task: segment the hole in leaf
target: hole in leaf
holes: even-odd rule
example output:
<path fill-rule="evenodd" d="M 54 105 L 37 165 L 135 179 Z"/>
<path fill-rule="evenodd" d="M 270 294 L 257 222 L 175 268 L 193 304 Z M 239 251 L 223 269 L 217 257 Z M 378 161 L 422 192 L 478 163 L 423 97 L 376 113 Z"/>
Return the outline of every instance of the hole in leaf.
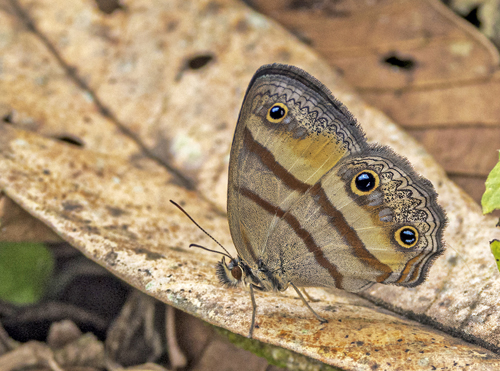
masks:
<path fill-rule="evenodd" d="M 469 13 L 462 17 L 476 27 L 479 28 L 481 27 L 481 22 L 478 16 L 479 6 L 475 6 L 477 7 L 472 8 Z"/>
<path fill-rule="evenodd" d="M 187 63 L 188 68 L 193 70 L 197 70 L 202 68 L 208 64 L 213 58 L 213 56 L 209 55 L 200 55 L 190 59 Z"/>
<path fill-rule="evenodd" d="M 5 123 L 12 124 L 14 123 L 13 118 L 13 112 L 11 111 L 6 114 L 5 114 L 1 117 L 1 121 Z"/>
<path fill-rule="evenodd" d="M 106 14 L 111 14 L 116 10 L 121 10 L 125 8 L 120 4 L 120 0 L 95 0 L 98 7 L 100 11 Z"/>
<path fill-rule="evenodd" d="M 416 64 L 416 63 L 413 59 L 409 58 L 403 58 L 394 54 L 392 54 L 387 57 L 383 59 L 383 62 L 390 65 L 404 70 L 409 71 L 415 68 Z"/>
<path fill-rule="evenodd" d="M 66 143 L 80 147 L 82 147 L 84 146 L 84 142 L 80 139 L 74 136 L 68 135 L 64 135 L 56 137 L 56 139 Z"/>

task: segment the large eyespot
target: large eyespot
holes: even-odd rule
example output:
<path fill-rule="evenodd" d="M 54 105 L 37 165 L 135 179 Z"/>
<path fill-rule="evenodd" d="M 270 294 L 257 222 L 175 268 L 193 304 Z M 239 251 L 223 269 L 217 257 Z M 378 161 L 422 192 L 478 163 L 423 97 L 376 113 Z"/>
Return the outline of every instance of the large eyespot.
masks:
<path fill-rule="evenodd" d="M 351 184 L 351 188 L 352 192 L 358 195 L 363 196 L 369 195 L 369 194 L 379 187 L 380 181 L 378 174 L 371 170 L 363 170 L 353 177 Z"/>
<path fill-rule="evenodd" d="M 267 120 L 272 123 L 279 123 L 287 116 L 288 112 L 288 108 L 285 104 L 281 103 L 275 103 L 268 111 L 267 116 Z"/>
<path fill-rule="evenodd" d="M 404 248 L 411 248 L 415 246 L 418 242 L 419 234 L 417 229 L 411 226 L 403 226 L 396 231 L 394 236 L 399 245 Z"/>

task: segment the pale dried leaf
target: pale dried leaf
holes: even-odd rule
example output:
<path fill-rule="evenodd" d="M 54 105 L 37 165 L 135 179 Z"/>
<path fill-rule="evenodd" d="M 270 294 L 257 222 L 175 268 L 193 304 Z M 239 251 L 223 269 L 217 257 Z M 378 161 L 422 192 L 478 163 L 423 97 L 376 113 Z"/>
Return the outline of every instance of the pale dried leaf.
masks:
<path fill-rule="evenodd" d="M 125 4 L 126 11 L 101 14 L 91 2 L 74 1 L 69 8 L 65 2 L 21 1 L 17 11 L 0 13 L 0 28 L 8 41 L 1 45 L 5 61 L 0 87 L 7 92 L 1 102 L 38 122 L 43 106 L 17 108 L 18 100 L 9 92 L 23 87 L 29 101 L 43 101 L 46 91 L 32 87 L 40 77 L 50 83 L 61 60 L 76 67 L 102 106 L 107 108 L 116 121 L 97 115 L 104 128 L 97 134 L 78 131 L 85 148 L 55 141 L 42 132 L 25 132 L 6 124 L 0 125 L 0 185 L 6 194 L 90 257 L 141 290 L 212 323 L 246 335 L 249 327 L 251 304 L 248 293 L 241 289 L 229 291 L 219 285 L 213 267 L 218 257 L 203 251 L 186 249 L 190 241 L 210 246 L 210 241 L 168 202 L 169 198 L 183 203 L 190 214 L 226 246 L 231 246 L 226 220 L 219 210 L 224 209 L 227 175 L 227 157 L 242 95 L 253 72 L 261 64 L 277 61 L 300 65 L 324 82 L 357 116 L 371 139 L 387 144 L 410 159 L 418 170 L 434 182 L 451 221 L 445 237 L 450 247 L 432 269 L 428 282 L 414 290 L 377 287 L 368 293 L 383 304 L 433 320 L 437 324 L 496 349 L 500 341 L 497 326 L 498 284 L 494 266 L 487 264 L 488 241 L 496 233 L 493 219 L 482 217 L 479 209 L 466 195 L 444 177 L 442 169 L 417 144 L 380 113 L 364 105 L 321 60 L 283 30 L 231 0 L 187 2 L 182 0 L 166 2 L 133 1 Z M 322 301 L 312 305 L 331 322 L 321 326 L 292 294 L 259 294 L 256 338 L 300 352 L 339 367 L 365 369 L 374 367 L 416 369 L 433 366 L 438 368 L 480 363 L 485 370 L 500 367 L 497 354 L 425 326 L 399 317 L 353 295 L 342 292 L 326 293 L 318 288 L 310 293 Z M 195 181 L 198 192 L 188 191 L 158 162 L 168 162 Z M 15 67 L 17 59 L 38 60 L 36 50 L 46 54 L 42 69 L 28 63 L 19 86 Z M 68 77 L 56 79 L 61 85 L 51 90 L 52 100 L 65 99 L 75 81 Z M 205 67 L 195 70 L 184 67 L 192 57 L 209 54 L 214 57 Z M 37 33 L 21 32 L 20 11 L 35 20 Z M 108 139 L 122 142 L 126 151 L 104 145 Z M 59 54 L 59 60 L 46 51 L 49 43 Z M 74 127 L 72 118 L 65 118 L 67 131 Z M 120 134 L 118 128 L 126 128 L 127 135 Z M 155 161 L 148 158 L 145 154 L 154 153 Z M 71 98 L 84 96 L 75 92 Z M 100 112 L 95 106 L 88 111 Z M 78 112 L 73 119 L 81 121 Z"/>
<path fill-rule="evenodd" d="M 47 338 L 47 344 L 53 349 L 61 348 L 66 345 L 79 338 L 82 334 L 81 330 L 78 327 L 73 321 L 69 320 L 63 320 L 51 324 Z"/>
<path fill-rule="evenodd" d="M 21 345 L 15 349 L 1 356 L 0 357 L 0 369 L 5 370 L 13 370 L 25 368 L 42 367 L 46 367 L 52 371 L 64 371 L 55 360 L 53 352 L 46 344 L 34 341 L 30 341 Z"/>

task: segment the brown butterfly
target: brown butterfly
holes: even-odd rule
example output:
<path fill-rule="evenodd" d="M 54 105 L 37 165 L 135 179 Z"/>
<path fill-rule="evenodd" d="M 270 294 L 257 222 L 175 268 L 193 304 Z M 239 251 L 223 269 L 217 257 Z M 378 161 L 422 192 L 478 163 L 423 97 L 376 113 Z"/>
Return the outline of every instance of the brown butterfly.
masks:
<path fill-rule="evenodd" d="M 318 80 L 299 68 L 281 64 L 263 65 L 254 75 L 246 92 L 233 139 L 229 168 L 228 201 L 228 217 L 231 234 L 239 256 L 226 263 L 225 258 L 216 266 L 220 281 L 230 287 L 243 283 L 249 287 L 253 306 L 252 322 L 249 337 L 253 333 L 256 309 L 254 289 L 264 291 L 285 291 L 290 284 L 309 308 L 321 322 L 326 322 L 307 303 L 297 287 L 334 287 L 356 293 L 377 283 L 414 287 L 423 282 L 433 262 L 444 250 L 442 236 L 446 221 L 445 213 L 436 201 L 437 195 L 431 183 L 417 174 L 406 160 L 385 146 L 368 144 L 355 118 Z"/>

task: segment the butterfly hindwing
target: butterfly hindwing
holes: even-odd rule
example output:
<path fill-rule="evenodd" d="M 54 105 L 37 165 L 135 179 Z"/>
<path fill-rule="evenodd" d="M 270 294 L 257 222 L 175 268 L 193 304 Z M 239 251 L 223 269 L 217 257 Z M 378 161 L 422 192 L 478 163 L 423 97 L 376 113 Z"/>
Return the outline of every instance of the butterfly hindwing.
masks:
<path fill-rule="evenodd" d="M 348 156 L 337 164 L 303 195 L 299 198 L 272 230 L 267 241 L 266 258 L 269 269 L 287 272 L 283 280 L 302 286 L 319 286 L 336 287 L 355 292 L 365 288 L 374 282 L 413 286 L 423 281 L 431 264 L 443 251 L 441 237 L 445 222 L 444 213 L 436 202 L 436 194 L 431 184 L 420 177 L 413 171 L 406 161 L 385 147 L 372 147 L 359 154 Z"/>

